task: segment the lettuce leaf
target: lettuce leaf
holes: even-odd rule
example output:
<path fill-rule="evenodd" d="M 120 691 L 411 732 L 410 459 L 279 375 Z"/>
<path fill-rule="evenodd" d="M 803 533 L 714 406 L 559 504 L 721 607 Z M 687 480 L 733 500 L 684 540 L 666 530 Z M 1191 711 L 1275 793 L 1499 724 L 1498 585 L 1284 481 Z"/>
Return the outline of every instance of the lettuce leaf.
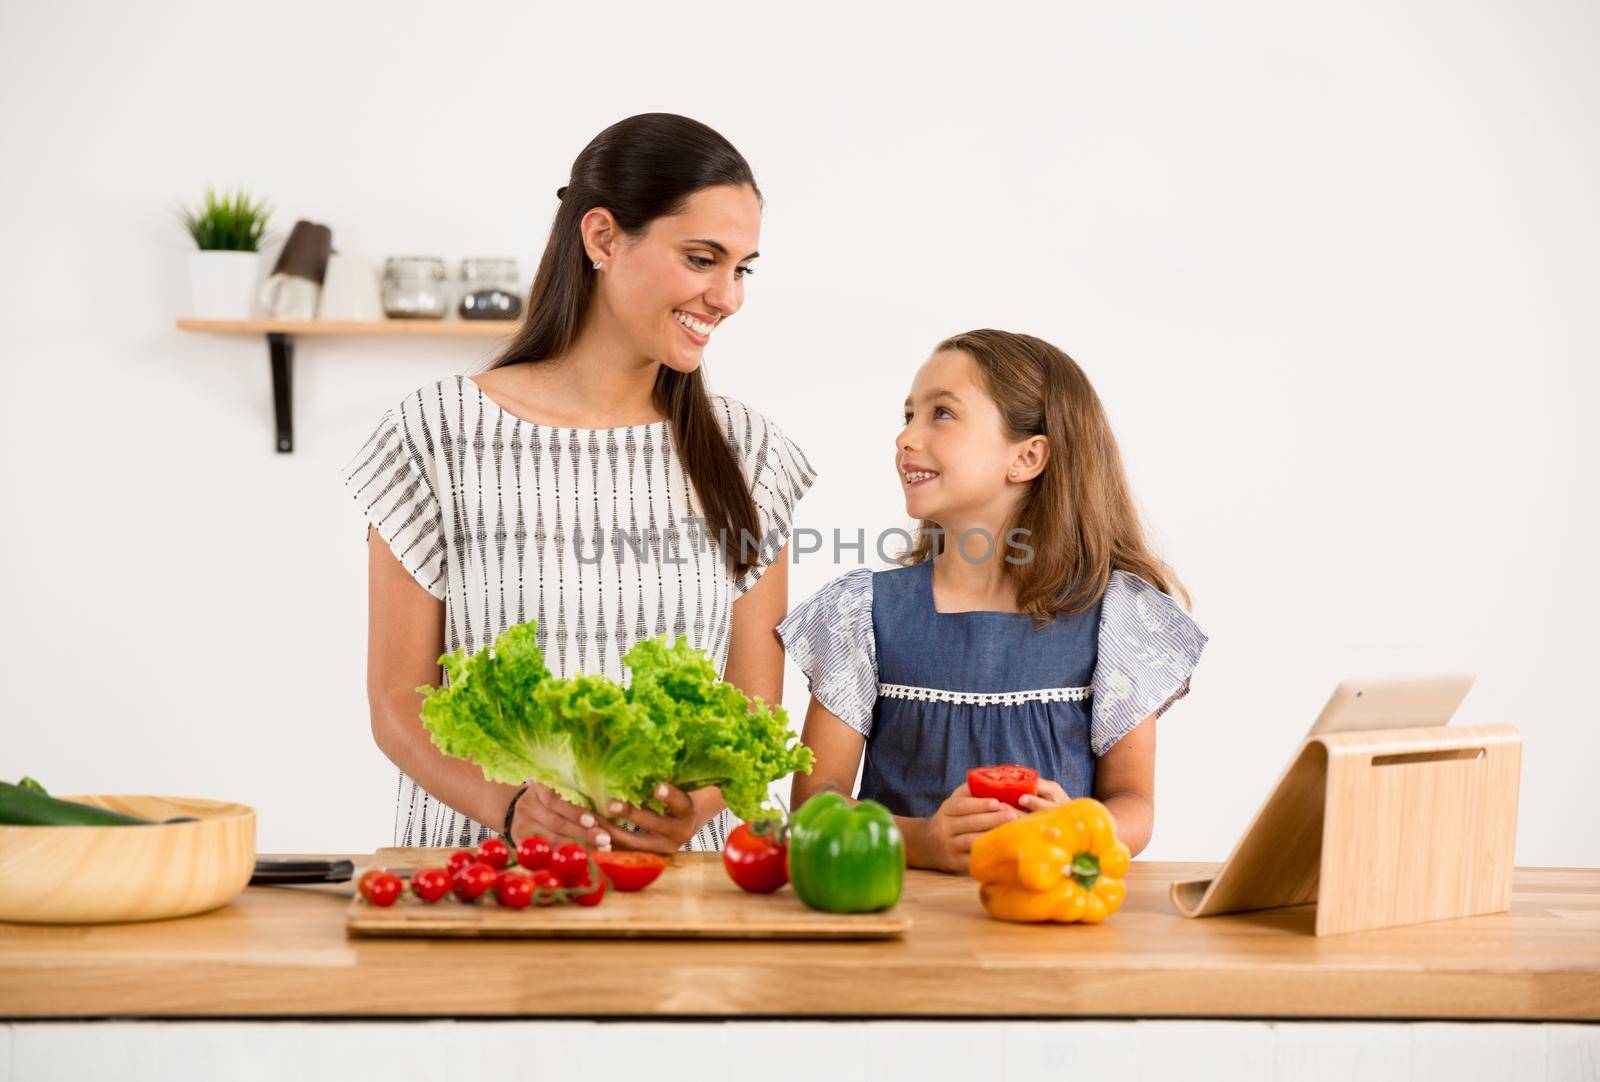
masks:
<path fill-rule="evenodd" d="M 641 805 L 659 781 L 670 776 L 674 755 L 673 736 L 638 705 L 629 702 L 623 689 L 603 676 L 584 674 L 567 679 L 545 681 L 534 694 L 551 730 L 565 735 L 563 754 L 557 759 L 546 758 L 536 763 L 539 778 L 573 802 L 599 812 L 614 798 Z"/>
<path fill-rule="evenodd" d="M 534 778 L 598 814 L 613 798 L 660 810 L 652 790 L 663 780 L 685 790 L 717 785 L 735 816 L 750 820 L 768 813 L 767 785 L 795 771 L 810 770 L 812 755 L 789 730 L 786 713 L 758 700 L 754 708 L 739 689 L 718 679 L 710 659 L 681 636 L 670 646 L 665 637 L 638 642 L 624 657 L 632 676 L 627 688 L 595 673 L 557 679 L 549 673 L 531 622 L 509 628 L 490 646 L 470 656 L 462 649 L 439 659 L 449 680 L 443 688 L 424 687 L 423 719 L 435 745 L 446 754 L 476 762 L 487 779 L 515 784 Z"/>
<path fill-rule="evenodd" d="M 780 705 L 775 711 L 758 699 L 754 708 L 739 689 L 718 679 L 708 656 L 690 647 L 682 635 L 674 646 L 666 646 L 665 637 L 639 642 L 623 657 L 632 674 L 629 696 L 658 717 L 668 717 L 679 738 L 672 782 L 686 790 L 716 785 L 734 814 L 744 820 L 759 819 L 767 810 L 768 783 L 798 770 L 809 773 L 813 755 L 789 731 L 787 715 Z"/>

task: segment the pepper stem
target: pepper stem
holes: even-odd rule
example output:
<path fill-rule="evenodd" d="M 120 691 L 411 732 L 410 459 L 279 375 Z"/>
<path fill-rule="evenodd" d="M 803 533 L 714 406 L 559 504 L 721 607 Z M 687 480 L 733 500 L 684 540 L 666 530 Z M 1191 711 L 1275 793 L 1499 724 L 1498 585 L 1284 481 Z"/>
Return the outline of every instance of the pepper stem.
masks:
<path fill-rule="evenodd" d="M 1071 865 L 1071 873 L 1076 881 L 1086 890 L 1091 889 L 1100 876 L 1101 872 L 1098 857 L 1090 853 L 1084 852 L 1075 855 Z"/>

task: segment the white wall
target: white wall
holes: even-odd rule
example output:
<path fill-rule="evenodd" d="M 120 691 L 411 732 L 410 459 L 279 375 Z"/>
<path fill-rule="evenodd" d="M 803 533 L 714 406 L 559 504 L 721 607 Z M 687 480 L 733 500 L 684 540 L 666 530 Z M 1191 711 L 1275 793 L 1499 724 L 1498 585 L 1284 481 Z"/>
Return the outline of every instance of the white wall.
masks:
<path fill-rule="evenodd" d="M 1481 674 L 1460 723 L 1515 722 L 1526 737 L 1518 863 L 1597 865 L 1593 663 L 1597 652 L 1595 348 L 1600 14 L 1585 5 L 1146 5 L 864 4 L 635 6 L 604 16 L 586 5 L 277 2 L 273 5 L 8 5 L 0 11 L 0 281 L 5 337 L 0 539 L 9 576 L 1 648 L 8 659 L 0 776 L 33 773 L 61 790 L 175 792 L 240 799 L 260 808 L 262 850 L 366 851 L 389 840 L 394 773 L 369 739 L 364 694 L 364 526 L 335 478 L 385 408 L 412 388 L 485 359 L 482 342 L 303 341 L 296 372 L 297 451 L 274 454 L 265 344 L 174 331 L 186 303 L 184 236 L 170 209 L 209 182 L 246 185 L 274 201 L 283 229 L 301 216 L 331 223 L 340 248 L 368 255 L 514 253 L 532 265 L 572 157 L 604 124 L 641 110 L 679 110 L 715 125 L 748 155 L 769 197 L 760 273 L 708 360 L 714 384 L 775 417 L 821 469 L 802 524 L 875 529 L 904 522 L 890 451 L 913 368 L 942 335 L 981 324 L 1028 330 L 1058 342 L 1088 369 L 1112 412 L 1141 502 L 1212 638 L 1192 696 L 1162 723 L 1155 859 L 1222 858 L 1335 681 L 1344 675 L 1470 669 Z M 793 569 L 793 597 L 802 597 L 841 569 L 813 559 Z M 802 714 L 807 694 L 791 668 L 786 705 Z"/>

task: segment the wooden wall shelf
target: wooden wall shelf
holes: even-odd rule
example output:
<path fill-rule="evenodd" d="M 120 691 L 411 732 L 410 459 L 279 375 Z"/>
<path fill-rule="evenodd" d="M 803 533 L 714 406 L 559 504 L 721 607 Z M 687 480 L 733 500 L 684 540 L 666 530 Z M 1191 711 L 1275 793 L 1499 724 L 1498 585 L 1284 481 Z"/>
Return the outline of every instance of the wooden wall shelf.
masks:
<path fill-rule="evenodd" d="M 181 330 L 211 333 L 325 335 L 495 338 L 509 336 L 520 321 L 504 320 L 449 320 L 399 319 L 375 321 L 293 321 L 264 319 L 228 320 L 178 319 L 177 326 Z"/>
<path fill-rule="evenodd" d="M 514 320 L 461 320 L 395 319 L 376 321 L 299 321 L 260 319 L 232 320 L 179 319 L 176 324 L 180 331 L 228 334 L 265 334 L 268 344 L 272 372 L 277 452 L 287 453 L 293 450 L 291 378 L 293 354 L 293 337 L 298 335 L 498 339 L 510 337 L 520 323 Z"/>

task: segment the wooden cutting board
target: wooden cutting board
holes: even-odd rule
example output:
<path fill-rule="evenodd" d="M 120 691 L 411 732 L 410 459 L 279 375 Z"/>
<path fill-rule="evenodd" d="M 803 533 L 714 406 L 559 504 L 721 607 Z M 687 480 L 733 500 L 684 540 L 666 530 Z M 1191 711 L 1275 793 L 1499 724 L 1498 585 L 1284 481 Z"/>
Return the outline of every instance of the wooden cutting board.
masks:
<path fill-rule="evenodd" d="M 600 906 L 584 907 L 569 904 L 508 910 L 486 896 L 477 903 L 462 903 L 451 895 L 435 903 L 426 903 L 407 892 L 389 908 L 375 906 L 355 895 L 347 912 L 347 934 L 365 936 L 728 939 L 884 939 L 903 935 L 912 923 L 901 906 L 877 913 L 833 914 L 810 909 L 787 886 L 768 896 L 744 893 L 727 876 L 718 853 L 679 853 L 658 879 L 645 890 L 629 893 L 608 890 Z M 451 849 L 385 848 L 375 854 L 371 866 L 409 871 L 428 866 L 442 866 Z"/>

